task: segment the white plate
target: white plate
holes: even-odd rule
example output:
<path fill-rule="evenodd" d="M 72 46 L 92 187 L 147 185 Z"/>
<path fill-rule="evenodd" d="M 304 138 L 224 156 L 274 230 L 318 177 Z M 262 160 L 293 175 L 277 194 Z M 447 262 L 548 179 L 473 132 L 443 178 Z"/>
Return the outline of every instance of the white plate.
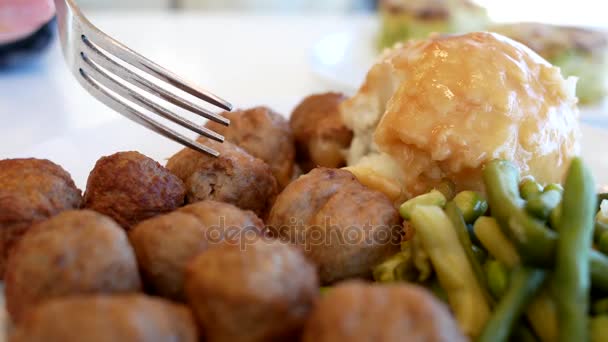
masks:
<path fill-rule="evenodd" d="M 367 72 L 373 65 L 379 53 L 375 44 L 378 30 L 377 22 L 364 22 L 360 26 L 350 28 L 346 30 L 329 34 L 318 41 L 312 48 L 310 58 L 310 65 L 313 73 L 333 87 L 349 94 L 354 94 L 364 80 Z M 581 114 L 584 121 L 594 125 L 599 124 L 608 129 L 608 100 L 601 104 L 590 106 L 581 107 Z"/>
<path fill-rule="evenodd" d="M 96 127 L 74 132 L 65 136 L 44 142 L 25 150 L 10 155 L 2 156 L 2 158 L 33 157 L 50 159 L 62 166 L 70 173 L 79 187 L 84 189 L 88 175 L 97 160 L 102 156 L 111 154 L 119 151 L 136 150 L 164 164 L 166 159 L 179 150 L 181 146 L 127 120 L 116 120 Z M 588 125 L 583 125 L 583 157 L 594 173 L 598 184 L 608 184 L 608 157 L 601 151 L 608 140 L 608 131 L 597 129 Z M 300 99 L 293 98 L 280 101 L 269 102 L 270 107 L 282 113 L 290 113 L 292 109 Z M 6 320 L 6 313 L 4 309 L 4 293 L 0 282 L 0 342 L 5 342 Z"/>

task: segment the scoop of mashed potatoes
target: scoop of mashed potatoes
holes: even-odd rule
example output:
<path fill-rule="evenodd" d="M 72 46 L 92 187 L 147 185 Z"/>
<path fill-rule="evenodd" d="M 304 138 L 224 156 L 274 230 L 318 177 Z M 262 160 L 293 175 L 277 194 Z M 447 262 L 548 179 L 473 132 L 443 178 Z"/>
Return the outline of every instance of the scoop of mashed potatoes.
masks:
<path fill-rule="evenodd" d="M 575 78 L 563 79 L 559 69 L 551 65 L 527 47 L 498 34 L 480 32 L 461 35 L 438 36 L 397 46 L 384 54 L 368 73 L 366 80 L 356 95 L 342 104 L 341 113 L 345 122 L 355 134 L 348 156 L 349 169 L 364 183 L 384 192 L 395 200 L 401 200 L 427 191 L 447 179 L 455 183 L 456 190 L 469 189 L 483 191 L 481 172 L 484 162 L 497 158 L 510 160 L 518 166 L 523 175 L 531 175 L 538 181 L 544 183 L 561 181 L 571 158 L 579 153 L 579 128 Z M 400 184 L 400 194 L 395 193 L 394 184 Z M 378 177 L 383 177 L 387 181 L 379 182 Z"/>

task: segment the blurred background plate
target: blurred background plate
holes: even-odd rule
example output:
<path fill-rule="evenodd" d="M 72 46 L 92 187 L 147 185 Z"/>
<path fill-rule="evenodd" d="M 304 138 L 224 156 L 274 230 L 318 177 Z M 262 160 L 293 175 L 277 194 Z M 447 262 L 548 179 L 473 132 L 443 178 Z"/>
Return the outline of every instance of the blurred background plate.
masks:
<path fill-rule="evenodd" d="M 378 21 L 368 21 L 350 29 L 331 33 L 323 37 L 312 47 L 309 59 L 311 70 L 317 77 L 326 82 L 331 86 L 348 94 L 354 94 L 364 79 L 367 72 L 378 57 L 379 53 L 376 45 L 378 30 Z M 608 102 L 604 101 L 604 103 L 581 107 L 581 113 L 584 121 L 595 126 L 599 125 L 608 128 Z"/>

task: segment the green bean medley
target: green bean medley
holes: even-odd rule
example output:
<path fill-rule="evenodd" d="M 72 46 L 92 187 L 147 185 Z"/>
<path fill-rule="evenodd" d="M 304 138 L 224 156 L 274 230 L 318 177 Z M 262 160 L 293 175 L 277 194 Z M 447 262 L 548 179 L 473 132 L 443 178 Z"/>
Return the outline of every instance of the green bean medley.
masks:
<path fill-rule="evenodd" d="M 608 341 L 608 194 L 596 194 L 593 177 L 580 158 L 574 158 L 568 170 L 563 187 L 559 184 L 541 184 L 529 177 L 522 180 L 516 166 L 504 160 L 493 160 L 485 165 L 482 172 L 487 200 L 479 192 L 463 191 L 453 197 L 444 195 L 437 189 L 409 200 L 400 207 L 400 214 L 414 230 L 415 242 L 407 241 L 400 253 L 388 259 L 374 270 L 374 279 L 379 282 L 407 281 L 419 283 L 444 296 L 463 332 L 476 341 Z M 429 264 L 430 271 L 420 278 L 420 266 Z"/>

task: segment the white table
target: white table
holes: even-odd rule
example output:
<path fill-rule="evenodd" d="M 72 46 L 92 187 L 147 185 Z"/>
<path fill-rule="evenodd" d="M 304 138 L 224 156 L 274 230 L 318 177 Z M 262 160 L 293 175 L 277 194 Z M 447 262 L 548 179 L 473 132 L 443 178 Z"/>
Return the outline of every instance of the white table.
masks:
<path fill-rule="evenodd" d="M 140 13 L 126 12 L 90 12 L 91 20 L 103 30 L 149 58 L 170 69 L 225 97 L 238 107 L 259 104 L 274 98 L 289 98 L 298 99 L 310 93 L 330 89 L 310 73 L 307 60 L 310 46 L 326 33 L 357 25 L 373 19 L 369 17 L 315 16 L 249 16 L 234 14 L 208 14 L 196 13 L 173 14 L 158 12 Z M 44 140 L 114 120 L 124 120 L 121 116 L 106 108 L 82 90 L 65 67 L 57 42 L 37 65 L 0 74 L 0 158 L 12 155 Z M 111 136 L 112 132 L 97 133 Z"/>

